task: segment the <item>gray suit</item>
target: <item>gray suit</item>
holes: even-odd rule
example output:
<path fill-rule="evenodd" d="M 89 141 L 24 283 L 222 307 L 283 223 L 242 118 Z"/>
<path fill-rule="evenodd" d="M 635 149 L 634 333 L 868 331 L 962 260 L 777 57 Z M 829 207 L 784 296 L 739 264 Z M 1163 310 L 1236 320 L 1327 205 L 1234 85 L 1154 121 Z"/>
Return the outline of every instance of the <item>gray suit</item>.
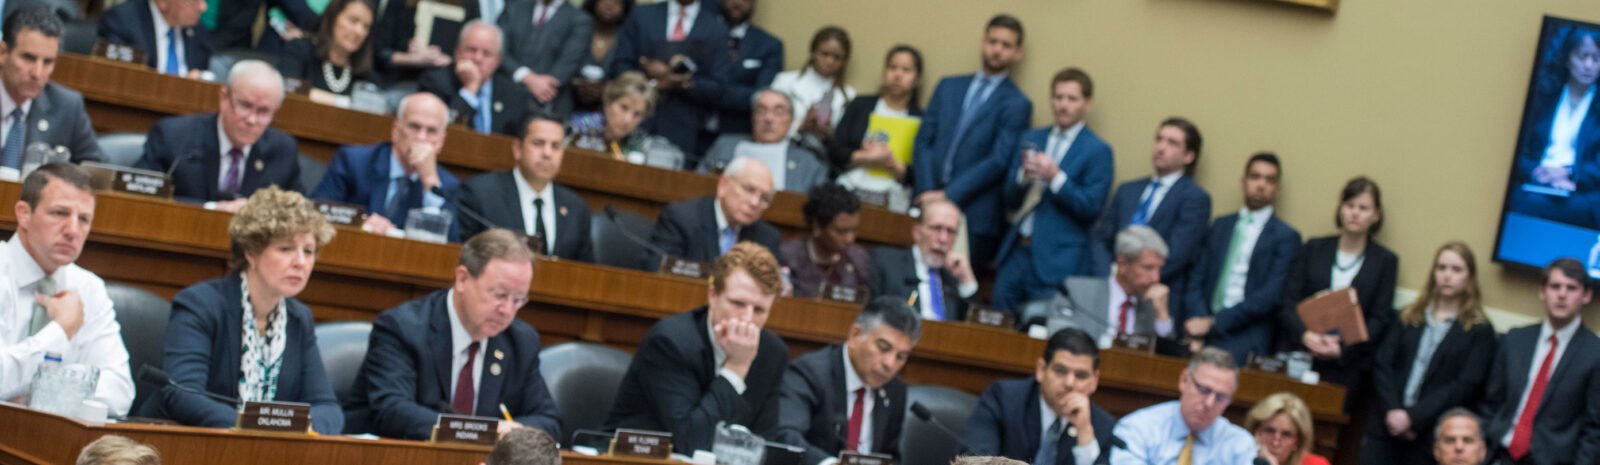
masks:
<path fill-rule="evenodd" d="M 95 133 L 85 109 L 83 98 L 79 92 L 49 81 L 33 102 L 27 114 L 26 123 L 27 134 L 24 140 L 25 144 L 43 142 L 53 147 L 57 146 L 64 147 L 71 153 L 71 162 L 98 161 L 106 160 L 98 144 Z"/>
<path fill-rule="evenodd" d="M 593 20 L 587 13 L 562 0 L 553 3 L 560 6 L 544 24 L 534 27 L 536 1 L 527 1 L 509 2 L 498 20 L 498 25 L 503 32 L 505 48 L 500 70 L 510 76 L 520 67 L 527 67 L 531 72 L 554 76 L 560 83 L 558 95 L 550 102 L 535 102 L 549 105 L 542 108 L 564 119 L 572 110 L 571 77 L 590 59 Z"/>
<path fill-rule="evenodd" d="M 786 167 L 769 166 L 775 176 L 780 174 L 784 176 L 784 190 L 793 192 L 806 193 L 813 187 L 828 182 L 828 168 L 819 159 L 818 155 L 790 141 L 786 155 Z M 701 160 L 697 170 L 700 174 L 711 174 L 714 170 L 725 166 L 737 156 L 736 149 L 741 142 L 749 142 L 752 138 L 747 134 L 727 134 L 718 137 Z"/>
<path fill-rule="evenodd" d="M 1109 319 L 1110 299 L 1109 277 L 1070 276 L 1065 279 L 1065 287 L 1069 294 L 1058 293 L 1052 297 L 1031 302 L 1024 307 L 1022 324 L 1037 317 L 1047 318 L 1050 333 L 1068 327 L 1080 329 L 1095 337 L 1102 347 L 1109 346 L 1110 340 L 1104 336 L 1108 328 L 1118 323 Z M 1140 299 L 1134 312 L 1135 318 L 1131 325 L 1134 334 L 1155 336 L 1156 311 L 1148 299 Z"/>

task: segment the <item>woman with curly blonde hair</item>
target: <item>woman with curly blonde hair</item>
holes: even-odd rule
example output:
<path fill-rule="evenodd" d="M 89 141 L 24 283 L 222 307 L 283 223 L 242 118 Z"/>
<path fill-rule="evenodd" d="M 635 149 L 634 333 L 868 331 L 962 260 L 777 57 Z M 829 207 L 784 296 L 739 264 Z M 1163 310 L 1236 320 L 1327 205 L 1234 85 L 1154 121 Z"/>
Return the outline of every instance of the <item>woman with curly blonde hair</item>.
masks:
<path fill-rule="evenodd" d="M 1314 431 L 1309 407 L 1299 398 L 1290 392 L 1280 392 L 1271 395 L 1260 401 L 1247 413 L 1243 426 L 1255 436 L 1260 457 L 1275 465 L 1330 465 L 1326 458 L 1310 453 L 1314 443 Z"/>

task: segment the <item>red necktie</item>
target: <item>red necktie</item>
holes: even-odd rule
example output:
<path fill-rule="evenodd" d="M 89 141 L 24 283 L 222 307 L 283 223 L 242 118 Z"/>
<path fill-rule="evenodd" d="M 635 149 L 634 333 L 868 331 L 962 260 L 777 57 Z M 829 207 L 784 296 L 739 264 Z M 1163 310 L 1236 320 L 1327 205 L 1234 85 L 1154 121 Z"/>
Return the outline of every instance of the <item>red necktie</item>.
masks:
<path fill-rule="evenodd" d="M 1129 296 L 1120 307 L 1118 318 L 1119 322 L 1118 334 L 1125 334 L 1129 333 L 1129 327 L 1128 314 L 1134 303 L 1133 298 Z"/>
<path fill-rule="evenodd" d="M 475 397 L 472 374 L 475 360 L 475 356 L 479 348 L 479 342 L 472 342 L 468 348 L 468 360 L 459 373 L 456 385 L 455 395 L 451 405 L 456 414 L 473 415 L 475 403 Z"/>
<path fill-rule="evenodd" d="M 1541 402 L 1551 370 L 1553 361 L 1556 356 L 1558 341 L 1553 333 L 1550 337 L 1550 349 L 1543 361 L 1528 395 L 1526 402 L 1516 424 L 1513 437 L 1508 449 L 1513 459 L 1520 460 L 1528 453 L 1531 440 L 1534 419 Z"/>
<path fill-rule="evenodd" d="M 866 388 L 862 387 L 854 391 L 855 397 L 849 420 L 845 449 L 849 451 L 856 451 L 859 444 L 859 440 L 863 421 L 864 399 L 866 392 Z"/>
<path fill-rule="evenodd" d="M 539 16 L 539 19 L 535 22 L 535 26 L 541 26 L 549 20 L 555 10 L 555 4 L 544 5 L 544 10 L 543 14 Z"/>
<path fill-rule="evenodd" d="M 671 34 L 670 41 L 683 41 L 686 35 L 684 29 L 687 12 L 684 8 L 680 8 L 680 13 L 676 22 L 676 24 Z"/>

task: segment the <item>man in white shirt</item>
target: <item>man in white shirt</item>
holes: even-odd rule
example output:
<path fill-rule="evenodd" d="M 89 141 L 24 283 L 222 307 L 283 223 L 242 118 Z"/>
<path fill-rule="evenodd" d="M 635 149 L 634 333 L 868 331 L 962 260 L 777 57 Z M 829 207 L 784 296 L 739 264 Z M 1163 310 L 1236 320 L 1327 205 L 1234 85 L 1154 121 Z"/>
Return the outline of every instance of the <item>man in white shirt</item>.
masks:
<path fill-rule="evenodd" d="M 977 293 L 979 286 L 966 254 L 952 251 L 957 233 L 963 220 L 962 213 L 954 203 L 947 200 L 939 199 L 924 202 L 917 222 L 912 225 L 913 247 L 906 249 L 890 247 L 875 247 L 868 251 L 874 264 L 869 287 L 874 296 L 896 296 L 909 301 L 926 321 L 964 321 L 969 299 Z"/>
<path fill-rule="evenodd" d="M 130 375 L 129 358 L 112 305 L 101 278 L 73 263 L 80 254 L 93 222 L 95 203 L 88 175 L 76 166 L 64 163 L 49 163 L 38 168 L 24 180 L 21 198 L 14 206 L 18 224 L 14 237 L 0 248 L 0 269 L 4 269 L 0 292 L 0 395 L 7 399 L 25 392 L 47 353 L 59 354 L 63 363 L 90 365 L 100 370 L 94 398 L 106 404 L 111 415 L 126 415 L 134 397 L 134 386 Z"/>

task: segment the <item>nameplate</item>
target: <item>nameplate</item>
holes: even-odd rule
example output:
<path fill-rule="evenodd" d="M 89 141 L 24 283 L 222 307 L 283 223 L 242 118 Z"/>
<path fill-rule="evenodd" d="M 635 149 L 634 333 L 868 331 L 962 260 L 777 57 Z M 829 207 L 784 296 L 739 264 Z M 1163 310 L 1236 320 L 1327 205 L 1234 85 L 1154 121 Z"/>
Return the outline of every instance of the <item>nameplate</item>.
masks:
<path fill-rule="evenodd" d="M 824 300 L 852 303 L 864 303 L 869 293 L 865 288 L 847 285 L 825 284 L 819 291 L 818 297 Z"/>
<path fill-rule="evenodd" d="M 894 463 L 893 458 L 887 455 L 868 453 L 865 454 L 851 451 L 845 451 L 840 454 L 839 463 L 843 465 L 891 465 Z"/>
<path fill-rule="evenodd" d="M 279 433 L 305 433 L 310 430 L 311 421 L 310 404 L 304 403 L 278 402 L 246 402 L 236 421 L 236 428 L 241 430 L 260 431 Z"/>
<path fill-rule="evenodd" d="M 657 459 L 668 459 L 672 451 L 672 437 L 671 433 L 630 429 L 617 429 L 611 445 L 610 455 L 621 457 L 627 457 Z"/>
<path fill-rule="evenodd" d="M 658 272 L 671 275 L 687 277 L 697 279 L 705 279 L 711 276 L 711 268 L 709 264 L 702 262 L 694 261 L 671 256 L 664 256 Z"/>
<path fill-rule="evenodd" d="M 889 193 L 881 191 L 858 190 L 853 191 L 858 200 L 863 203 L 871 204 L 883 207 L 887 207 L 889 203 Z"/>
<path fill-rule="evenodd" d="M 115 61 L 136 64 L 142 66 L 146 63 L 146 55 L 142 50 L 128 45 L 116 44 L 103 40 L 97 40 L 92 49 L 92 56 L 109 59 Z"/>
<path fill-rule="evenodd" d="M 1270 356 L 1259 356 L 1252 353 L 1246 365 L 1247 369 L 1256 371 L 1276 373 L 1287 375 L 1287 362 L 1279 358 Z"/>
<path fill-rule="evenodd" d="M 1150 354 L 1154 354 L 1156 350 L 1156 342 L 1153 336 L 1133 334 L 1118 334 L 1114 339 L 1112 345 L 1114 347 Z"/>
<path fill-rule="evenodd" d="M 313 203 L 317 211 L 323 215 L 329 223 L 359 227 L 364 221 L 365 208 L 356 204 L 332 201 L 314 200 Z"/>
<path fill-rule="evenodd" d="M 137 195 L 150 196 L 168 199 L 172 198 L 172 186 L 169 179 L 161 172 L 119 166 L 93 162 L 84 162 L 81 166 L 90 174 L 91 186 L 96 190 L 104 190 Z"/>
<path fill-rule="evenodd" d="M 1010 312 L 1000 311 L 989 308 L 976 305 L 972 305 L 967 314 L 967 322 L 982 325 L 1000 327 L 1009 329 L 1015 327 L 1014 317 Z"/>
<path fill-rule="evenodd" d="M 498 427 L 499 419 L 461 415 L 440 414 L 433 429 L 430 442 L 439 443 L 448 443 L 492 447 L 498 438 Z"/>

